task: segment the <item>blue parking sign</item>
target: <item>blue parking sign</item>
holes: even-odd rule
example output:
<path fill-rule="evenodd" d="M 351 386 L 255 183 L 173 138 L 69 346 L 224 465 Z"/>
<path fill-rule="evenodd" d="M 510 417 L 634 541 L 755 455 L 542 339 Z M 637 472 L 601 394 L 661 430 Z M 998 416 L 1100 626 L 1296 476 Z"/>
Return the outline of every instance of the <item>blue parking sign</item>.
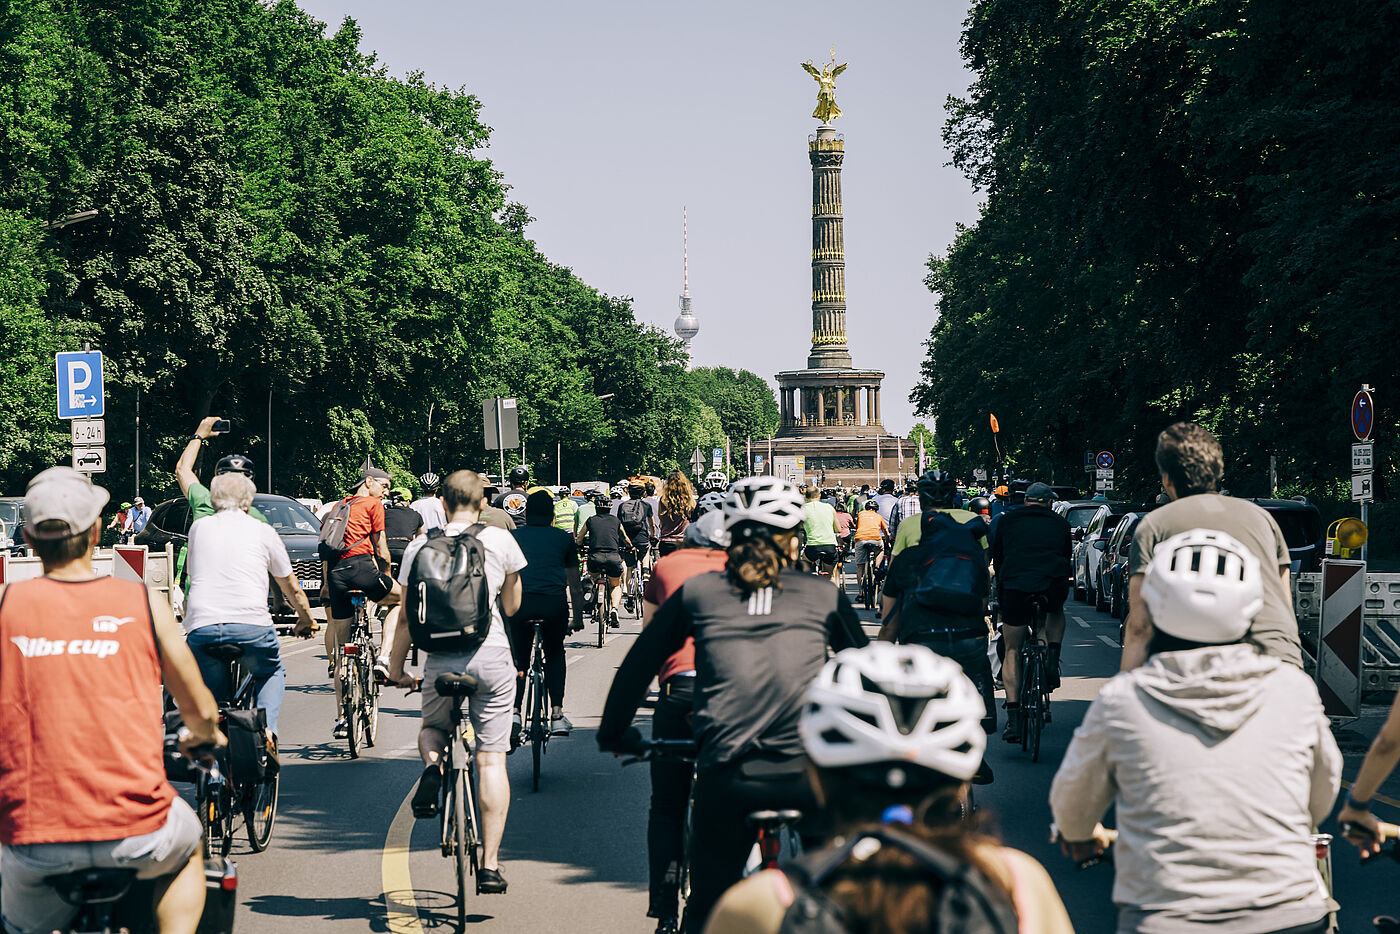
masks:
<path fill-rule="evenodd" d="M 57 352 L 56 359 L 58 418 L 64 419 L 102 417 L 105 413 L 105 395 L 103 379 L 103 354 L 99 351 Z"/>

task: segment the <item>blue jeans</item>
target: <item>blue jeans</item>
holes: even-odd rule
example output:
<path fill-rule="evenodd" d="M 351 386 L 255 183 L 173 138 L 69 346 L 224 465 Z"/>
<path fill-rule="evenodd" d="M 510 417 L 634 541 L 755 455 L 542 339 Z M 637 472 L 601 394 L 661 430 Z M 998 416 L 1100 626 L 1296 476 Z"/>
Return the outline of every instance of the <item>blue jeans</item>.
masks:
<path fill-rule="evenodd" d="M 212 624 L 195 629 L 187 635 L 186 641 L 194 656 L 206 685 L 219 703 L 225 706 L 230 702 L 233 686 L 228 684 L 226 664 L 205 654 L 204 647 L 220 643 L 235 643 L 243 646 L 244 650 L 240 663 L 252 677 L 258 706 L 264 708 L 269 729 L 276 735 L 279 714 L 285 693 L 286 673 L 280 657 L 280 644 L 275 628 L 270 625 L 246 624 Z"/>

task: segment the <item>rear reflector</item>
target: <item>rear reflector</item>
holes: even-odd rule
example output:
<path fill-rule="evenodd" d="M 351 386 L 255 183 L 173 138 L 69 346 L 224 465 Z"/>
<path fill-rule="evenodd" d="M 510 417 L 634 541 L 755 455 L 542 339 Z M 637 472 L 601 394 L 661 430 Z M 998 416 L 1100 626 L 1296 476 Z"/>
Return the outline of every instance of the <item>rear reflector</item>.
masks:
<path fill-rule="evenodd" d="M 360 653 L 360 645 L 353 643 L 347 644 L 342 647 L 343 654 L 350 657 L 358 657 Z"/>

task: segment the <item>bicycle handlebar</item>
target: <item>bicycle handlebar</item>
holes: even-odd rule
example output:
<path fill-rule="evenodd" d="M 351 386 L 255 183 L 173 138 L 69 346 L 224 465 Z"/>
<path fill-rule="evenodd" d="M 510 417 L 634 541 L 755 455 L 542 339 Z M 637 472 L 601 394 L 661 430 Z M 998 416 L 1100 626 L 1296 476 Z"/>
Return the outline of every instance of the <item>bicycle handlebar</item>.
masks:
<path fill-rule="evenodd" d="M 641 742 L 630 757 L 623 760 L 623 766 L 656 760 L 672 760 L 693 763 L 698 755 L 698 745 L 694 740 L 678 739 L 656 739 Z"/>

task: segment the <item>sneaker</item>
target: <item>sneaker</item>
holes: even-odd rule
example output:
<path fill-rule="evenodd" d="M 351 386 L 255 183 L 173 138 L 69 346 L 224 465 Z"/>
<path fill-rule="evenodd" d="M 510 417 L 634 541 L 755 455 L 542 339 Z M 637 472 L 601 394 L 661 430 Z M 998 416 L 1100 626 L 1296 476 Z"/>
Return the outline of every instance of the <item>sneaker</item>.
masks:
<path fill-rule="evenodd" d="M 336 739 L 344 739 L 348 737 L 348 722 L 344 717 L 336 719 L 333 729 L 333 737 Z"/>
<path fill-rule="evenodd" d="M 655 930 L 655 934 L 678 934 L 679 930 L 677 920 L 668 918 L 659 921 Z"/>
<path fill-rule="evenodd" d="M 629 594 L 623 596 L 623 606 L 629 613 L 633 612 L 634 604 L 634 598 Z"/>
<path fill-rule="evenodd" d="M 373 675 L 376 682 L 381 685 L 387 685 L 389 682 L 389 666 L 387 660 L 381 657 L 376 662 L 373 668 Z"/>
<path fill-rule="evenodd" d="M 266 739 L 266 758 L 265 773 L 268 778 L 277 775 L 280 770 L 280 759 L 278 753 L 276 737 L 269 732 Z"/>
<path fill-rule="evenodd" d="M 523 723 L 521 711 L 517 710 L 512 713 L 512 722 L 510 738 L 510 753 L 523 744 Z"/>
<path fill-rule="evenodd" d="M 1049 687 L 1052 691 L 1059 688 L 1061 684 L 1059 658 L 1058 653 L 1049 653 L 1047 660 L 1047 680 Z"/>
<path fill-rule="evenodd" d="M 477 871 L 477 882 L 476 886 L 478 894 L 505 894 L 507 890 L 507 882 L 499 870 L 483 868 Z"/>
<path fill-rule="evenodd" d="M 565 737 L 569 736 L 572 728 L 572 723 L 562 714 L 555 717 L 551 718 L 550 735 L 558 737 Z"/>
<path fill-rule="evenodd" d="M 613 629 L 621 628 L 617 612 L 615 611 L 610 611 L 608 619 L 608 628 Z"/>
<path fill-rule="evenodd" d="M 431 765 L 425 767 L 411 802 L 412 813 L 417 820 L 437 817 L 442 780 L 442 771 L 436 766 Z"/>
<path fill-rule="evenodd" d="M 1012 743 L 1019 743 L 1021 739 L 1019 716 L 1019 711 L 1015 708 L 1008 708 L 1007 712 L 1008 716 L 1007 723 L 1002 734 L 1002 738 L 1006 741 Z"/>
<path fill-rule="evenodd" d="M 585 623 L 581 616 L 574 619 L 571 624 L 571 632 L 576 633 L 582 631 L 585 627 Z"/>

